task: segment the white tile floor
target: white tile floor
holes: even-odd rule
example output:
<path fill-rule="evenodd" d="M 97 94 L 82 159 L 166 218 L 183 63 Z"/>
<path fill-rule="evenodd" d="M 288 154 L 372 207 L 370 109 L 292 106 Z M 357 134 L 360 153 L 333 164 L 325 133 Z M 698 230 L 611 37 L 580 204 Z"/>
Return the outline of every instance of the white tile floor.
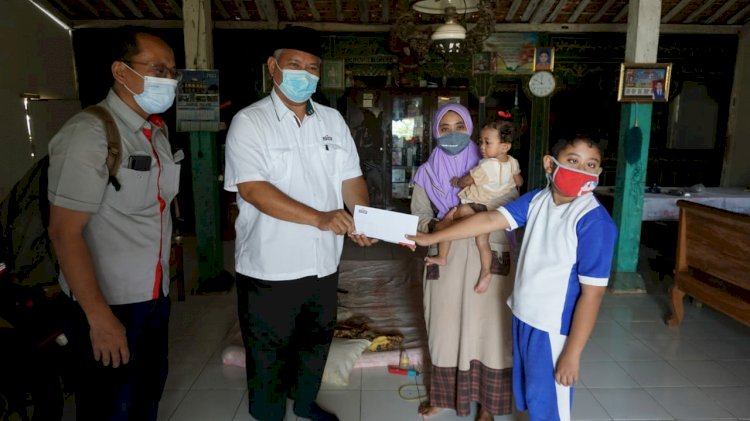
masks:
<path fill-rule="evenodd" d="M 609 295 L 605 297 L 598 323 L 584 354 L 581 370 L 581 383 L 575 392 L 573 418 L 577 420 L 727 420 L 750 419 L 750 329 L 709 308 L 687 305 L 685 320 L 680 328 L 669 328 L 662 322 L 668 311 L 668 298 L 665 294 Z M 173 421 L 251 421 L 248 411 L 244 369 L 220 364 L 224 338 L 236 318 L 235 295 L 233 290 L 230 294 L 207 296 L 188 296 L 186 302 L 174 302 L 170 336 L 170 373 L 160 408 L 159 419 Z M 354 369 L 347 387 L 332 387 L 324 385 L 319 395 L 319 403 L 336 412 L 342 421 L 421 420 L 417 413 L 417 400 L 401 399 L 399 389 L 404 385 L 417 383 L 422 393 L 421 378 L 414 379 L 388 374 L 385 368 Z M 445 411 L 431 419 L 441 421 L 460 419 L 453 411 Z M 74 404 L 68 402 L 65 420 L 73 420 Z M 495 420 L 525 420 L 524 413 Z M 417 394 L 416 386 L 403 391 L 407 398 Z M 296 420 L 289 407 L 287 420 Z"/>

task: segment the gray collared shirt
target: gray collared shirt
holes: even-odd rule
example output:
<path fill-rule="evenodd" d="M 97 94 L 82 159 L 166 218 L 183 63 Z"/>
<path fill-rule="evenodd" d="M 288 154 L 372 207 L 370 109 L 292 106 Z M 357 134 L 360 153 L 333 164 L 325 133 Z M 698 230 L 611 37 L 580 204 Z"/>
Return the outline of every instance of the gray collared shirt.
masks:
<path fill-rule="evenodd" d="M 122 161 L 117 177 L 122 189 L 118 191 L 108 182 L 106 134 L 103 123 L 93 115 L 83 112 L 72 117 L 49 142 L 50 158 L 48 196 L 51 204 L 61 207 L 91 214 L 83 234 L 93 259 L 97 280 L 108 303 L 112 305 L 147 301 L 158 297 L 158 283 L 166 296 L 169 289 L 169 256 L 171 241 L 172 224 L 169 206 L 178 191 L 180 167 L 178 157 L 173 157 L 167 135 L 166 127 L 159 129 L 153 126 L 151 143 L 142 132 L 142 128 L 152 128 L 152 124 L 142 118 L 110 90 L 106 99 L 99 104 L 111 112 L 120 134 Z M 140 171 L 129 168 L 130 156 L 151 156 L 150 170 Z M 59 282 L 64 292 L 71 296 L 65 277 L 61 272 Z M 155 274 L 158 263 L 162 266 L 162 279 L 157 281 Z M 166 208 L 160 212 L 159 196 L 164 200 Z"/>

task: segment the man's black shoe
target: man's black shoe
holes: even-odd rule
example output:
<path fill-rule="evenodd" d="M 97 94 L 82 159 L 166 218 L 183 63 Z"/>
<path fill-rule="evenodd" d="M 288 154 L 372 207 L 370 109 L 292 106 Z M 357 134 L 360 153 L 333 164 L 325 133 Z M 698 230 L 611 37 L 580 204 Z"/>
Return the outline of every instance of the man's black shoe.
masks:
<path fill-rule="evenodd" d="M 299 408 L 295 403 L 294 409 L 294 413 L 299 417 L 310 419 L 312 421 L 339 421 L 337 416 L 324 410 L 318 405 L 315 403 L 313 403 L 305 408 Z"/>

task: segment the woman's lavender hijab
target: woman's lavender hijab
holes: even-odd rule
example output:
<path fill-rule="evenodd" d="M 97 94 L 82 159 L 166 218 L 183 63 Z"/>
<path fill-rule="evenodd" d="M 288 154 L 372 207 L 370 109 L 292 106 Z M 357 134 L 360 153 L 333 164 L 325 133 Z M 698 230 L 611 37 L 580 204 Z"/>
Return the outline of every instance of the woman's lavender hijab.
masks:
<path fill-rule="evenodd" d="M 477 145 L 471 141 L 466 148 L 457 154 L 451 156 L 440 147 L 436 147 L 432 152 L 427 162 L 419 167 L 414 177 L 414 183 L 423 188 L 434 207 L 439 211 L 437 216 L 440 220 L 451 209 L 459 204 L 458 195 L 460 188 L 451 186 L 450 180 L 454 177 L 461 177 L 467 174 L 469 170 L 477 164 L 481 156 Z M 439 127 L 440 121 L 447 112 L 452 111 L 457 113 L 462 119 L 470 136 L 473 129 L 473 124 L 468 109 L 459 104 L 451 103 L 439 108 L 433 121 L 433 137 L 436 139 L 440 137 Z"/>

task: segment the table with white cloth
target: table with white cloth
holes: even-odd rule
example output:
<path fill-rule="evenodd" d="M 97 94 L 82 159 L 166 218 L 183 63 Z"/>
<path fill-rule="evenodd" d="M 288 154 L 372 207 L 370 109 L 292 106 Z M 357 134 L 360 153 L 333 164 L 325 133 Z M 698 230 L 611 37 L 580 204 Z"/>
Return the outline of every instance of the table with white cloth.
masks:
<path fill-rule="evenodd" d="M 668 187 L 661 187 L 661 193 L 644 192 L 642 221 L 675 221 L 679 219 L 679 209 L 675 203 L 679 200 L 686 200 L 734 212 L 750 214 L 750 189 L 743 187 L 706 187 L 700 192 L 687 192 L 686 188 Z M 602 200 L 606 207 L 614 201 L 614 187 L 608 186 L 600 186 L 594 191 Z M 680 190 L 690 195 L 673 195 L 668 192 Z"/>

